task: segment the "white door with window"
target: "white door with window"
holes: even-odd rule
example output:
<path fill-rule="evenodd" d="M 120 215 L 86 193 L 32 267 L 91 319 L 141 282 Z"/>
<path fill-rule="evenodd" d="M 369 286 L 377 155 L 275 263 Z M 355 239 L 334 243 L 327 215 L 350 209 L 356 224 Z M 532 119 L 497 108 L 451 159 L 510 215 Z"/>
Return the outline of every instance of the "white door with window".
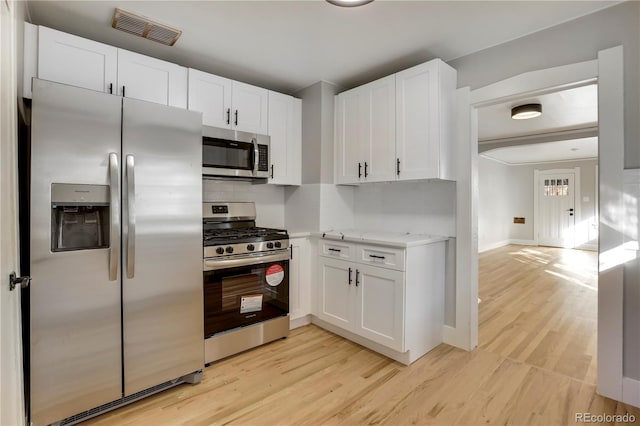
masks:
<path fill-rule="evenodd" d="M 575 174 L 571 172 L 540 172 L 538 179 L 538 244 L 545 246 L 575 248 Z"/>

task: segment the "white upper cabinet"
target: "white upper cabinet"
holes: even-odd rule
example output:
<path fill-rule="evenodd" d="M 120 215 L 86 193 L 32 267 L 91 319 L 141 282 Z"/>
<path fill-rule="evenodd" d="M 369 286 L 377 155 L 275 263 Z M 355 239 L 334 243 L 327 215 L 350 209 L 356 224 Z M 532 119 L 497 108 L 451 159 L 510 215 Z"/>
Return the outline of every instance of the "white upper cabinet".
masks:
<path fill-rule="evenodd" d="M 268 130 L 268 90 L 258 87 L 235 81 L 232 82 L 232 115 L 233 127 L 238 130 L 254 133 L 267 134 Z"/>
<path fill-rule="evenodd" d="M 336 134 L 336 183 L 349 184 L 364 182 L 389 181 L 395 179 L 395 76 L 389 76 L 337 95 Z"/>
<path fill-rule="evenodd" d="M 293 97 L 275 92 L 269 90 L 268 99 L 268 134 L 270 138 L 270 174 L 269 183 L 284 185 L 301 185 L 301 100 Z"/>
<path fill-rule="evenodd" d="M 37 30 L 38 43 L 37 54 L 37 78 L 89 89 L 182 108 L 187 108 L 187 69 L 175 64 L 113 47 L 108 45 L 40 26 Z M 25 32 L 27 42 L 35 37 L 33 28 L 29 27 Z M 30 64 L 25 70 L 25 74 L 34 74 Z M 31 48 L 25 44 L 25 50 L 31 58 Z M 27 90 L 24 94 L 29 95 L 31 90 Z M 29 75 L 28 80 L 36 75 Z"/>
<path fill-rule="evenodd" d="M 453 158 L 452 152 L 452 131 L 454 115 L 454 100 L 456 84 L 456 71 L 438 58 L 396 74 L 396 142 L 398 178 L 402 180 L 439 178 L 440 179 L 453 179 L 453 171 L 451 166 Z"/>
<path fill-rule="evenodd" d="M 216 127 L 220 127 L 253 133 L 268 134 L 268 90 L 189 68 L 189 91 L 188 109 L 203 112 L 203 124 Z"/>
<path fill-rule="evenodd" d="M 118 49 L 118 95 L 181 108 L 187 108 L 187 69 L 175 64 L 121 49 Z"/>
<path fill-rule="evenodd" d="M 365 121 L 362 117 L 366 108 L 364 104 L 366 100 L 356 88 L 336 96 L 336 130 L 335 153 L 335 182 L 339 184 L 349 184 L 358 183 L 362 175 L 363 150 L 362 146 L 364 142 L 366 128 Z"/>
<path fill-rule="evenodd" d="M 396 151 L 395 134 L 395 76 L 389 76 L 370 83 L 366 85 L 369 111 L 368 132 L 364 145 L 365 177 L 365 182 L 389 181 L 395 179 L 395 155 Z"/>
<path fill-rule="evenodd" d="M 338 185 L 399 180 L 432 179 L 453 179 L 452 160 L 452 126 L 456 78 L 456 71 L 440 60 L 437 59 L 336 95 L 335 181 Z"/>
<path fill-rule="evenodd" d="M 88 89 L 110 93 L 110 90 L 114 90 L 117 82 L 117 67 L 118 61 L 117 48 L 41 26 L 38 35 L 38 55 L 37 77 L 43 79 Z"/>
<path fill-rule="evenodd" d="M 188 109 L 203 112 L 203 125 L 226 128 L 231 126 L 231 103 L 232 81 L 228 79 L 193 69 L 189 69 L 188 98 Z"/>

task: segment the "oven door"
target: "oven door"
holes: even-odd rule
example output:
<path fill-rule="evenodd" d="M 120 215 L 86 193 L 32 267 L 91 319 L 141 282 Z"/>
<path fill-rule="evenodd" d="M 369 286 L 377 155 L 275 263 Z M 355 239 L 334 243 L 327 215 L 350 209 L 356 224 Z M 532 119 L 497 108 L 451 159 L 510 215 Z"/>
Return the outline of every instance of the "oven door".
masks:
<path fill-rule="evenodd" d="M 289 262 L 288 256 L 281 260 L 268 261 L 261 263 L 243 264 L 239 262 L 230 266 L 226 265 L 221 269 L 208 270 L 204 272 L 204 328 L 206 338 L 218 333 L 245 326 L 281 316 L 286 316 L 289 312 Z M 206 261 L 205 264 L 213 264 L 217 261 Z M 254 257 L 255 261 L 260 262 L 260 257 Z"/>

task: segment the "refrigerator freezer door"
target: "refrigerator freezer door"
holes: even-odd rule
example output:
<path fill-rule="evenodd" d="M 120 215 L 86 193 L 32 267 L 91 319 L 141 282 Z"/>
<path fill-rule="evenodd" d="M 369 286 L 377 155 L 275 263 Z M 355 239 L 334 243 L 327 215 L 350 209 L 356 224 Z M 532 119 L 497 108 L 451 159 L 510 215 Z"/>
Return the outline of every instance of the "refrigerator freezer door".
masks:
<path fill-rule="evenodd" d="M 116 192 L 120 183 L 119 168 L 110 163 L 110 152 L 120 157 L 121 98 L 101 93 L 35 79 L 33 86 L 31 152 L 31 219 L 30 263 L 32 280 L 30 290 L 30 372 L 31 420 L 35 425 L 48 424 L 119 398 L 122 394 L 121 357 L 121 289 L 119 280 L 111 281 L 109 275 L 111 250 L 120 246 L 120 240 L 110 238 L 109 247 L 52 252 L 52 190 L 52 184 L 76 184 L 79 202 L 85 197 L 82 187 L 87 184 L 109 187 L 113 176 Z M 113 228 L 119 207 L 110 205 L 109 227 Z M 86 214 L 70 219 L 91 222 Z M 92 228 L 85 223 L 86 230 Z"/>
<path fill-rule="evenodd" d="M 202 186 L 201 167 L 202 139 L 201 135 L 202 121 L 200 113 L 124 98 L 123 103 L 123 200 L 123 321 L 125 396 L 203 368 L 204 364 L 202 272 Z"/>

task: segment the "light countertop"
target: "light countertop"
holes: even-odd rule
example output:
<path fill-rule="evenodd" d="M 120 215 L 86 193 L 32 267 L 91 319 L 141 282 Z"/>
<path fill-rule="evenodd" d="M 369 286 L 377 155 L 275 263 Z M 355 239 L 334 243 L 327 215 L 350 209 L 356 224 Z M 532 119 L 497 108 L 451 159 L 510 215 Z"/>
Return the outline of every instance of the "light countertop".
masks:
<path fill-rule="evenodd" d="M 331 230 L 324 232 L 313 232 L 311 235 L 319 238 L 346 241 L 360 243 L 365 243 L 389 246 L 402 247 L 409 247 L 430 244 L 445 241 L 450 238 L 446 236 L 394 232 L 374 231 L 370 231 L 350 229 L 343 230 Z"/>

